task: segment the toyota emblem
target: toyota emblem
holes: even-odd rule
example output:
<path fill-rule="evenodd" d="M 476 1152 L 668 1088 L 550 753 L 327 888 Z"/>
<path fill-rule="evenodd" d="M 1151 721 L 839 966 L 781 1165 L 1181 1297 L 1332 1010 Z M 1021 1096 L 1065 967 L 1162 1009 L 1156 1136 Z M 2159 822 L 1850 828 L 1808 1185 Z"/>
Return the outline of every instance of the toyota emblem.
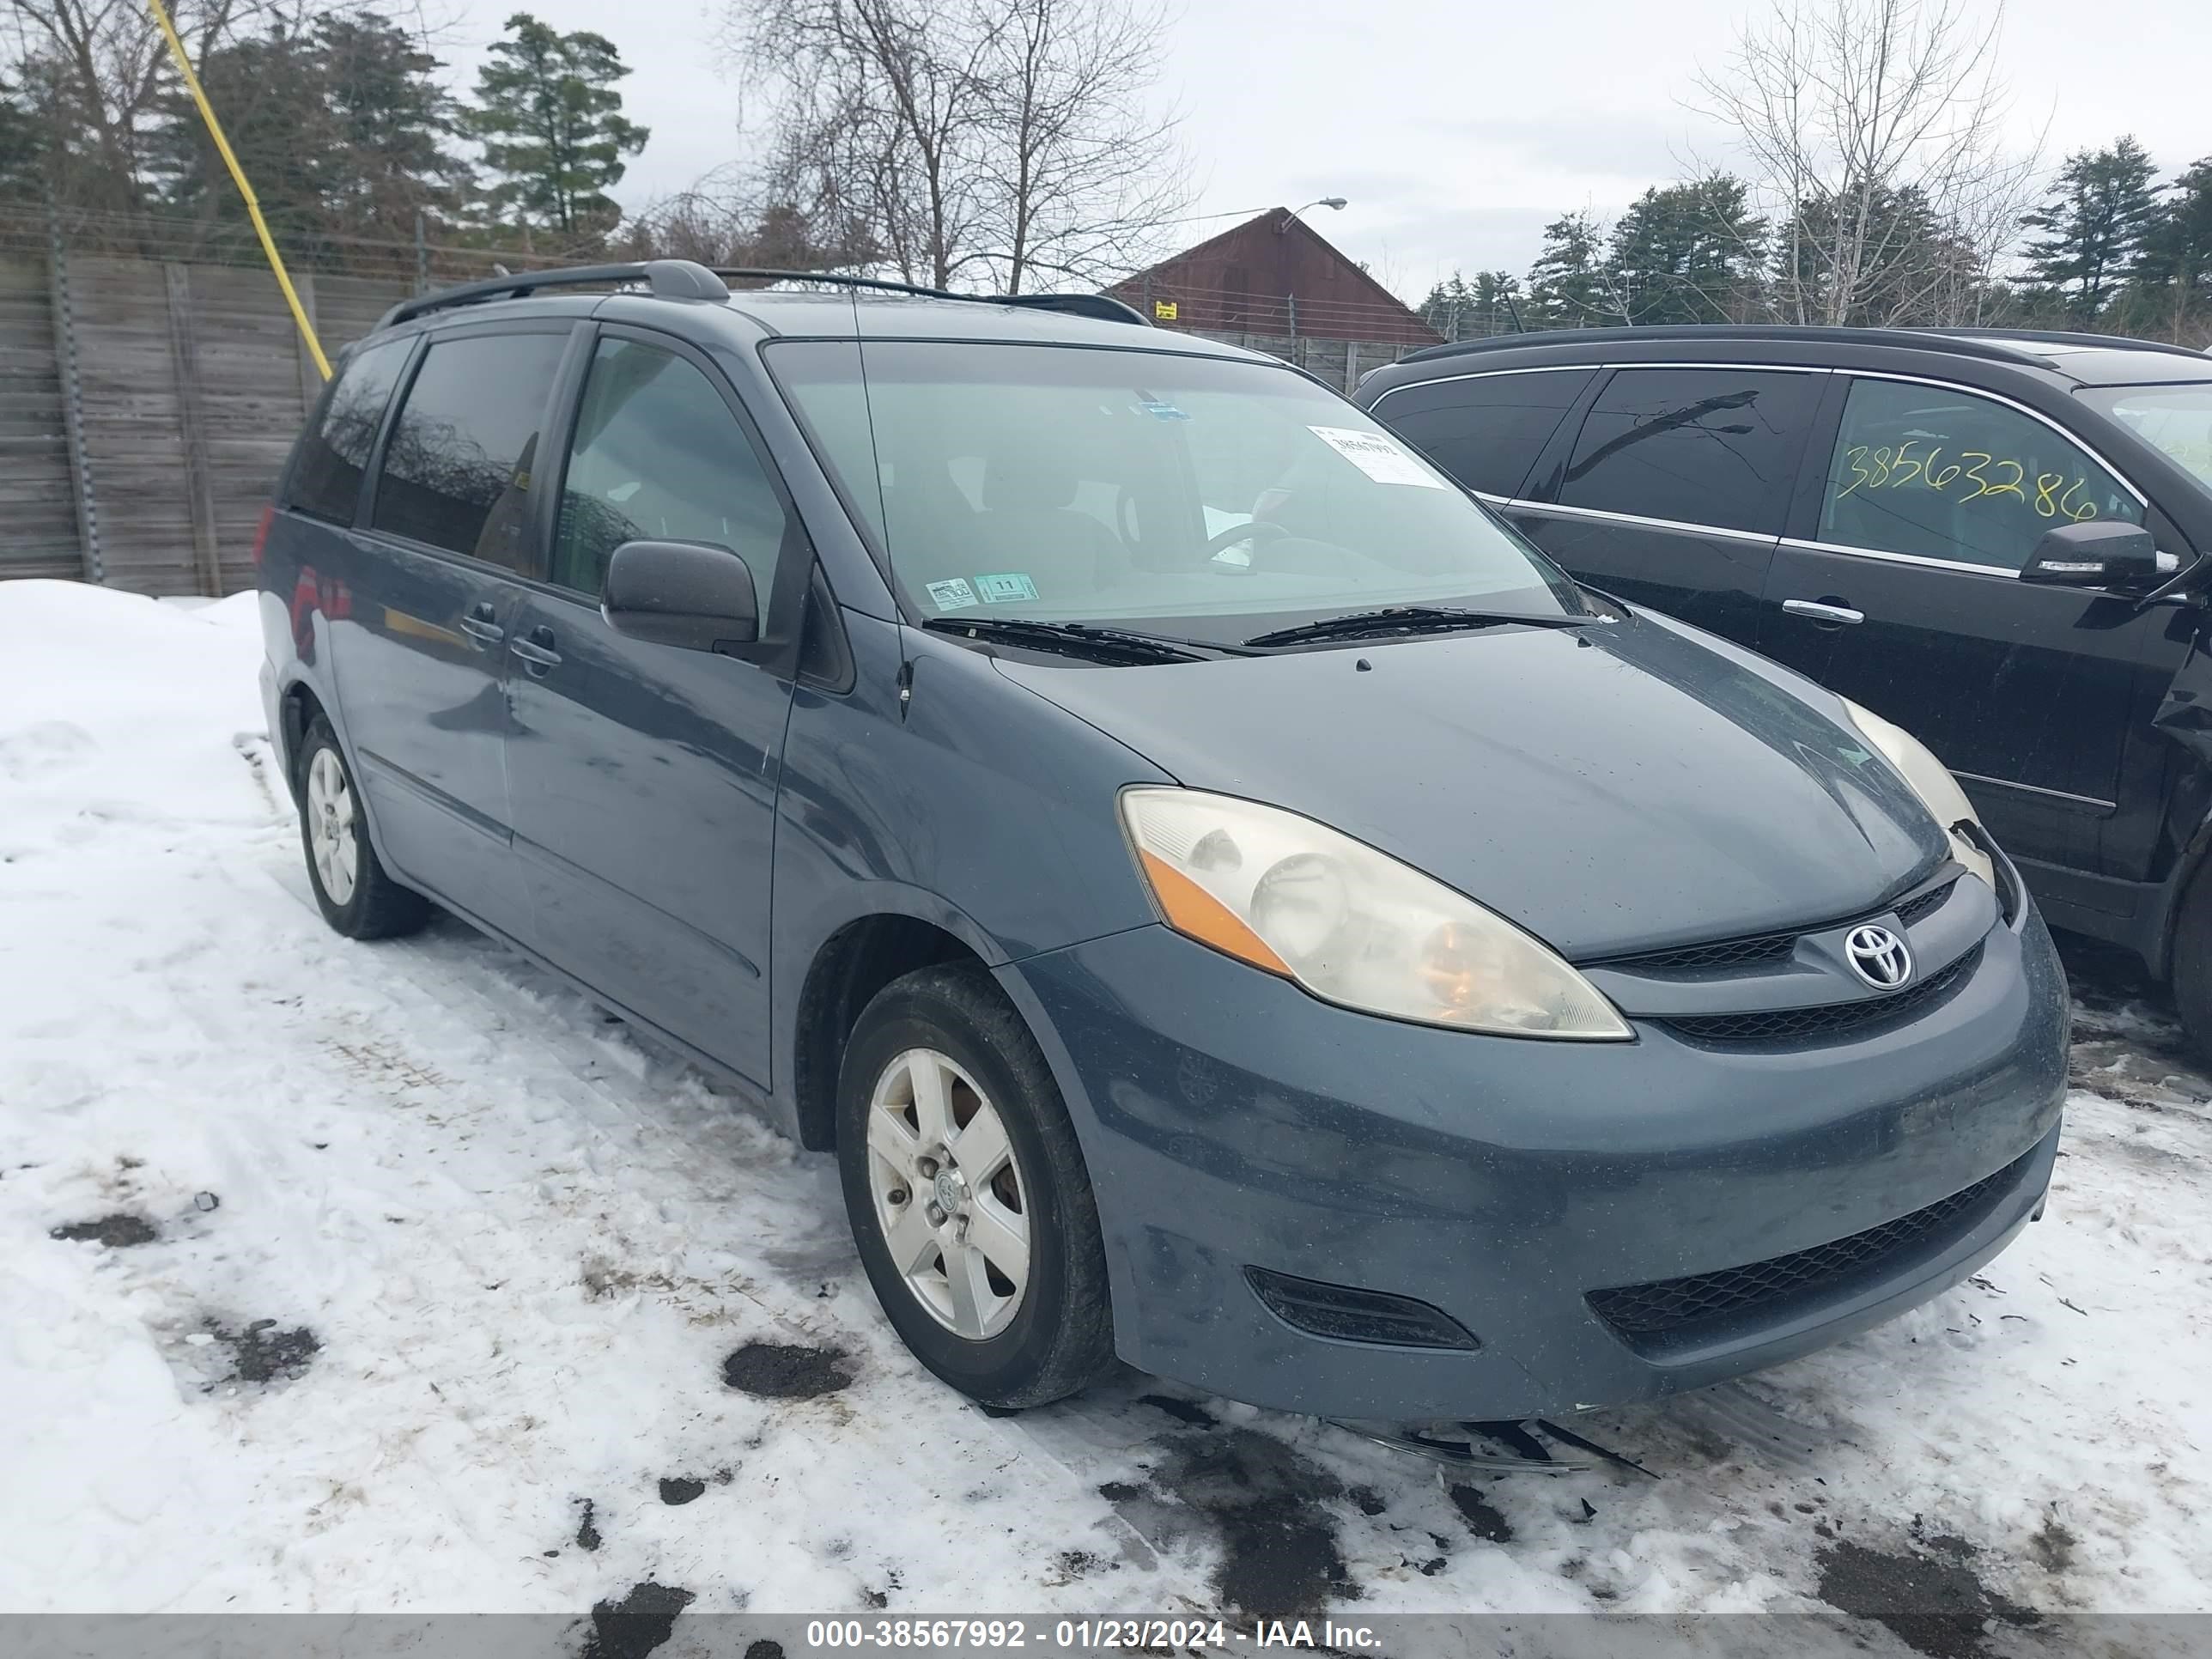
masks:
<path fill-rule="evenodd" d="M 1851 969 L 1867 985 L 1880 990 L 1893 990 L 1905 984 L 1913 972 L 1913 960 L 1906 943 L 1889 928 L 1868 923 L 1853 928 L 1845 939 L 1845 953 Z"/>

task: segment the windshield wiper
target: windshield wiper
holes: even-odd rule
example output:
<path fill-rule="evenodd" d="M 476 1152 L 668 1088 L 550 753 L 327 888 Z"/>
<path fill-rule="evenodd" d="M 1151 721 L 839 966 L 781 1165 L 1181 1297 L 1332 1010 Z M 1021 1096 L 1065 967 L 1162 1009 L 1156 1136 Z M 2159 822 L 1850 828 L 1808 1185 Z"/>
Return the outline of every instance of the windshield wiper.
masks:
<path fill-rule="evenodd" d="M 1098 659 L 1131 664 L 1208 660 L 1206 651 L 1218 650 L 1245 655 L 1241 647 L 1193 641 L 1071 622 L 1051 622 L 1014 617 L 946 616 L 929 617 L 921 624 L 926 629 L 1051 650 L 1074 650 Z"/>
<path fill-rule="evenodd" d="M 1248 647 L 1259 647 L 1406 633 L 1452 631 L 1509 624 L 1522 624 L 1537 627 L 1578 627 L 1596 619 L 1587 614 L 1534 614 L 1418 605 L 1390 607 L 1345 614 L 1252 636 L 1243 642 Z"/>

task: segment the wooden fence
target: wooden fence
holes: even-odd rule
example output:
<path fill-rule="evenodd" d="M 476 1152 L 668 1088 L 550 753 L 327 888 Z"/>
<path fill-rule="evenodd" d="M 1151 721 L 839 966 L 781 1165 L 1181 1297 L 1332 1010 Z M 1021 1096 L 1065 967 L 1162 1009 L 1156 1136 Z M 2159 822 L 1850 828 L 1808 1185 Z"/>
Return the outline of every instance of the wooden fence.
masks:
<path fill-rule="evenodd" d="M 225 594 L 252 585 L 251 546 L 259 514 L 319 383 L 271 275 L 253 268 L 57 253 L 44 259 L 0 257 L 0 577 L 71 576 L 153 595 Z M 402 283 L 302 273 L 297 284 L 325 348 L 333 355 L 410 290 Z"/>

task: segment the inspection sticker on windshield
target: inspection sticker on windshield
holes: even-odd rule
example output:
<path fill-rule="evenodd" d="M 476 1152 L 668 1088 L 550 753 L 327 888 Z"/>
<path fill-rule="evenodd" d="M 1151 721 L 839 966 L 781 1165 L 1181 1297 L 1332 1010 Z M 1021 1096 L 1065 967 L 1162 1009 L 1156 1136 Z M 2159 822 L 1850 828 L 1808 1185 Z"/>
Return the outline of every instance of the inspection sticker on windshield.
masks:
<path fill-rule="evenodd" d="M 1355 429 L 1313 425 L 1308 428 L 1378 483 L 1441 489 L 1445 485 L 1424 465 L 1382 434 Z"/>
<path fill-rule="evenodd" d="M 984 602 L 994 604 L 1033 600 L 1039 597 L 1037 590 L 1030 575 L 1020 572 L 978 575 L 975 584 Z"/>
<path fill-rule="evenodd" d="M 965 579 L 955 578 L 927 584 L 927 591 L 941 612 L 975 606 L 979 601 Z"/>

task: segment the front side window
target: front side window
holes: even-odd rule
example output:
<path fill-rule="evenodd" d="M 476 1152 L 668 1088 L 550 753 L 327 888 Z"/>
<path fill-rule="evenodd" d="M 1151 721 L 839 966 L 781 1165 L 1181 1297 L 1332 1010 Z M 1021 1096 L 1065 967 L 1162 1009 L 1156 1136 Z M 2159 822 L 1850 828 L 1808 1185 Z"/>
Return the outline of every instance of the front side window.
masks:
<path fill-rule="evenodd" d="M 592 596 L 600 593 L 608 560 L 622 543 L 641 539 L 701 542 L 738 554 L 753 575 L 757 602 L 764 611 L 786 528 L 786 514 L 745 434 L 708 379 L 697 367 L 671 351 L 612 337 L 600 342 L 590 368 L 563 484 L 551 576 L 556 584 Z"/>
<path fill-rule="evenodd" d="M 1615 373 L 1587 416 L 1557 495 L 1559 504 L 1680 523 L 1780 535 L 1807 425 L 1814 413 L 1823 376 L 1754 369 L 1632 368 Z"/>
<path fill-rule="evenodd" d="M 2102 519 L 2142 524 L 2143 507 L 2117 477 L 2054 428 L 2016 409 L 1960 389 L 1865 378 L 1853 381 L 1832 457 L 1822 498 L 1819 539 L 1832 544 L 2019 570 L 2045 532 L 2056 525 Z"/>
<path fill-rule="evenodd" d="M 2159 386 L 2083 388 L 2076 394 L 2134 432 L 2147 443 L 2166 453 L 2207 488 L 2212 490 L 2212 381 Z"/>
<path fill-rule="evenodd" d="M 1347 611 L 1402 605 L 1456 605 L 1553 617 L 1583 610 L 1575 586 L 1524 541 L 1359 410 L 1286 368 L 1164 352 L 924 341 L 774 344 L 765 355 L 849 504 L 886 548 L 897 584 L 923 617 L 966 613 L 1085 622 L 1178 619 L 1181 632 L 1220 641 Z"/>
<path fill-rule="evenodd" d="M 566 340 L 565 334 L 501 333 L 437 341 L 429 348 L 401 407 L 382 465 L 372 516 L 373 528 L 519 570 L 527 561 L 528 496 L 542 421 Z"/>
<path fill-rule="evenodd" d="M 288 505 L 299 512 L 342 525 L 352 525 L 359 500 L 363 476 L 392 390 L 414 345 L 411 337 L 386 341 L 359 350 L 345 363 L 324 404 L 321 417 L 303 438 L 288 490 Z"/>
<path fill-rule="evenodd" d="M 1438 380 L 1391 392 L 1377 401 L 1373 411 L 1383 422 L 1465 485 L 1491 495 L 1516 496 L 1547 441 L 1597 371 L 1583 369 L 1510 372 Z"/>

